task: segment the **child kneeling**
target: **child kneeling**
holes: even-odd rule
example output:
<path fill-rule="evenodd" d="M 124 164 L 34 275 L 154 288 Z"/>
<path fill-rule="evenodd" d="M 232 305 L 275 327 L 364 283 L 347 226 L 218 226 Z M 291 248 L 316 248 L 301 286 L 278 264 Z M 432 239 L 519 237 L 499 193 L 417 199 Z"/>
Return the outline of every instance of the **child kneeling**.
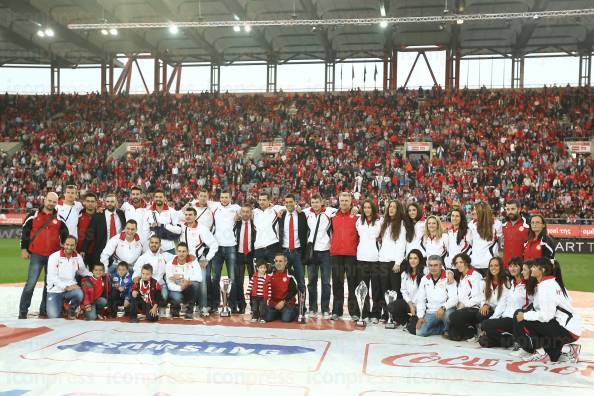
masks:
<path fill-rule="evenodd" d="M 137 313 L 139 308 L 145 312 L 147 320 L 151 322 L 159 321 L 158 310 L 163 303 L 159 282 L 152 277 L 153 269 L 149 263 L 142 266 L 141 277 L 138 281 L 138 283 L 134 283 L 132 287 L 130 307 L 130 322 L 138 322 Z"/>

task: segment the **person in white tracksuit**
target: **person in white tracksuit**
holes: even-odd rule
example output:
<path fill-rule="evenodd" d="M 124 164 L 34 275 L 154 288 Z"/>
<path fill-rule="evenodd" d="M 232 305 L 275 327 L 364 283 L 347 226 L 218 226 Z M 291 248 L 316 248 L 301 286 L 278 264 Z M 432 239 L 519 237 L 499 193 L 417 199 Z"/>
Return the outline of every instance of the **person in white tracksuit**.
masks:
<path fill-rule="evenodd" d="M 514 314 L 514 334 L 518 343 L 522 349 L 519 356 L 525 360 L 540 361 L 546 360 L 546 356 L 537 352 L 537 348 L 543 348 L 551 362 L 578 362 L 580 346 L 572 343 L 578 340 L 581 334 L 581 319 L 575 310 L 564 286 L 558 261 L 553 263 L 547 258 L 538 258 L 532 263 L 531 272 L 538 282 L 533 305 L 533 309 L 526 312 L 519 311 Z M 564 344 L 571 344 L 567 352 L 561 353 Z"/>

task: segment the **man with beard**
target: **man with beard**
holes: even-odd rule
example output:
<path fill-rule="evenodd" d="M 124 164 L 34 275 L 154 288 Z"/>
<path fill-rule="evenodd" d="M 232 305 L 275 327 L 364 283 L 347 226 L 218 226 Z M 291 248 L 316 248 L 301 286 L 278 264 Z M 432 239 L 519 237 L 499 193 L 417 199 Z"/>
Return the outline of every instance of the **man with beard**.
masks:
<path fill-rule="evenodd" d="M 163 190 L 158 189 L 154 191 L 153 200 L 153 204 L 147 208 L 144 221 L 145 232 L 151 236 L 156 235 L 161 238 L 161 250 L 172 254 L 176 254 L 176 249 L 175 242 L 179 237 L 181 233 L 179 214 L 173 207 L 169 207 L 166 201 L 165 195 Z"/>
<path fill-rule="evenodd" d="M 97 204 L 97 196 L 93 193 L 89 193 L 85 195 L 84 204 L 84 209 L 79 216 L 78 221 L 78 227 L 77 232 L 78 232 L 76 249 L 83 257 L 86 255 L 86 251 L 83 250 L 83 245 L 85 241 L 86 235 L 93 217 L 96 212 Z M 87 245 L 87 250 L 92 250 L 94 247 L 94 241 Z M 90 256 L 86 256 L 85 263 L 89 268 L 91 264 L 88 260 L 91 257 Z"/>
<path fill-rule="evenodd" d="M 143 223 L 145 219 L 147 204 L 143 198 L 142 190 L 136 186 L 131 188 L 129 201 L 122 203 L 121 209 L 125 214 L 126 221 L 132 219 L 136 221 L 138 225 L 138 233 L 143 244 L 148 244 L 148 235 L 145 231 L 146 229 Z"/>
<path fill-rule="evenodd" d="M 89 269 L 100 260 L 100 256 L 108 241 L 115 236 L 121 233 L 126 223 L 125 215 L 123 211 L 117 208 L 117 199 L 115 194 L 111 193 L 106 196 L 105 201 L 106 207 L 104 211 L 95 213 L 92 218 L 86 233 L 84 241 L 81 248 L 81 254 L 85 259 L 85 263 L 89 265 Z"/>
<path fill-rule="evenodd" d="M 68 235 L 68 229 L 66 225 L 58 216 L 56 208 L 58 197 L 56 193 L 50 191 L 45 198 L 43 207 L 26 219 L 23 225 L 21 240 L 21 250 L 22 258 L 29 261 L 28 277 L 21 296 L 19 308 L 19 319 L 26 319 L 28 311 L 37 281 L 43 268 L 45 274 L 42 300 L 40 306 L 40 317 L 47 316 L 46 306 L 47 288 L 47 268 L 49 256 L 53 253 L 60 250 L 61 243 Z"/>
<path fill-rule="evenodd" d="M 510 201 L 505 204 L 505 209 L 507 221 L 503 225 L 503 257 L 506 270 L 512 257 L 522 257 L 524 250 L 524 244 L 527 240 L 529 231 L 529 226 L 524 217 L 520 213 L 520 208 L 518 202 L 514 201 Z"/>

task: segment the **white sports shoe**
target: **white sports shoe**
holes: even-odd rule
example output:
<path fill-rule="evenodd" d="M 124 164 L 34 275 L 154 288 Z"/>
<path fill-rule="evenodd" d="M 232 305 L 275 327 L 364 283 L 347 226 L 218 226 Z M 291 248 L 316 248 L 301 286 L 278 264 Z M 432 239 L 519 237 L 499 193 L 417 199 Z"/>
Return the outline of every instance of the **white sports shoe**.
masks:
<path fill-rule="evenodd" d="M 562 352 L 557 363 L 578 363 L 579 359 L 579 355 L 581 350 L 581 345 L 579 344 L 570 344 L 566 346 L 569 348 L 563 348 L 568 350 L 566 352 Z"/>
<path fill-rule="evenodd" d="M 527 361 L 540 362 L 546 363 L 550 361 L 548 355 L 543 353 L 535 352 L 535 353 L 525 357 L 521 360 Z"/>

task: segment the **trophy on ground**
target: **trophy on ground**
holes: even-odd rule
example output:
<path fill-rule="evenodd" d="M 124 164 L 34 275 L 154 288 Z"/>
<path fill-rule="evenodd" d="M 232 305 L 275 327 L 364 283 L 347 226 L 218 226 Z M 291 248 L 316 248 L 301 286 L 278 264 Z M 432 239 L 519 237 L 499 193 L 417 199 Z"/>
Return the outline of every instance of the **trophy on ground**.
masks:
<path fill-rule="evenodd" d="M 221 289 L 221 295 L 223 306 L 222 310 L 220 314 L 221 317 L 227 317 L 231 316 L 231 310 L 229 306 L 228 300 L 232 285 L 229 278 L 223 278 L 220 283 Z"/>
<path fill-rule="evenodd" d="M 385 295 L 386 309 L 388 312 L 388 320 L 385 325 L 386 330 L 387 329 L 395 329 L 396 325 L 393 319 L 391 312 L 389 311 L 389 307 L 391 303 L 395 301 L 397 298 L 397 292 L 392 290 L 389 290 L 385 292 Z"/>
<path fill-rule="evenodd" d="M 357 301 L 360 313 L 359 319 L 356 323 L 356 326 L 365 328 L 366 324 L 362 317 L 363 313 L 363 309 L 364 303 L 369 291 L 367 286 L 365 282 L 362 280 L 355 290 L 355 294 Z"/>
<path fill-rule="evenodd" d="M 298 311 L 299 309 L 298 323 L 305 323 L 306 321 L 304 313 L 305 305 L 305 293 L 303 293 L 300 289 L 298 292 Z"/>

